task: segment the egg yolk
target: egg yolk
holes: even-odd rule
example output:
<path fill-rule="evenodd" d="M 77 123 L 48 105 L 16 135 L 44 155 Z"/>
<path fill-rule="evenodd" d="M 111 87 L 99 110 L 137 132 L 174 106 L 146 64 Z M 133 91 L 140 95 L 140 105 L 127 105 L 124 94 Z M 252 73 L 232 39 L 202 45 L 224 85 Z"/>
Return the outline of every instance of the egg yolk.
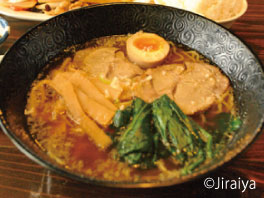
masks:
<path fill-rule="evenodd" d="M 160 41 L 157 40 L 152 38 L 144 37 L 140 37 L 142 38 L 137 38 L 134 42 L 134 46 L 141 50 L 150 52 L 153 51 L 157 51 L 159 49 L 160 45 Z"/>

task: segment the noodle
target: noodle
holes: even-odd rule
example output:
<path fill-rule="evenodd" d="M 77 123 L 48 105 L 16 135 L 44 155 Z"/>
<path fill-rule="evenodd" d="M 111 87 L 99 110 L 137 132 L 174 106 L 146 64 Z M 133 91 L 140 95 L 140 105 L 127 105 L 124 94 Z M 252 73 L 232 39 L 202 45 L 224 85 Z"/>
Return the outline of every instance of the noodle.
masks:
<path fill-rule="evenodd" d="M 216 102 L 217 109 L 216 110 L 214 113 L 216 114 L 220 113 L 224 111 L 226 112 L 230 112 L 234 107 L 234 101 L 233 92 L 231 88 L 228 88 L 220 97 Z"/>
<path fill-rule="evenodd" d="M 169 41 L 171 49 L 166 61 L 165 62 L 184 63 L 185 61 L 196 62 L 202 62 L 202 56 L 197 52 L 193 50 L 186 51 L 181 48 L 180 48 L 176 46 L 170 41 Z"/>
<path fill-rule="evenodd" d="M 177 48 L 175 46 L 174 44 L 172 47 L 172 55 L 180 58 L 176 59 L 174 57 L 174 61 L 177 62 L 183 62 L 184 60 L 184 56 L 182 54 L 178 53 Z"/>

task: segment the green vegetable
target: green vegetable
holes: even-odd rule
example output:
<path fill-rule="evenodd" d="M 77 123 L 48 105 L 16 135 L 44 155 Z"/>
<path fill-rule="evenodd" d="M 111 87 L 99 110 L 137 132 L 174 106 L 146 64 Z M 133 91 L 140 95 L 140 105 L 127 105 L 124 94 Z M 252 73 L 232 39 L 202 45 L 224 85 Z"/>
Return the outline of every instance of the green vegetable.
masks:
<path fill-rule="evenodd" d="M 136 165 L 136 167 L 147 168 L 154 166 L 156 161 L 163 158 L 173 155 L 182 166 L 181 173 L 183 175 L 189 174 L 202 163 L 207 159 L 213 158 L 213 142 L 216 143 L 216 139 L 213 139 L 212 135 L 183 113 L 177 105 L 166 94 L 150 104 L 145 103 L 144 101 L 138 98 L 134 99 L 132 105 L 121 111 L 122 110 L 117 111 L 114 117 L 112 127 L 116 131 L 114 139 L 116 143 L 116 147 L 121 160 L 126 162 L 131 165 Z M 240 119 L 226 113 L 218 114 L 217 130 L 212 132 L 217 136 L 223 136 L 226 132 L 235 131 L 240 127 L 241 123 Z"/>
<path fill-rule="evenodd" d="M 116 112 L 114 117 L 113 120 L 112 128 L 116 128 L 117 129 L 127 125 L 129 122 L 131 117 L 132 111 L 132 109 L 130 105 L 128 108 L 127 106 L 127 108 L 123 110 L 119 110 Z"/>
<path fill-rule="evenodd" d="M 220 142 L 226 143 L 222 141 L 225 139 L 222 137 L 232 135 L 234 131 L 236 131 L 241 126 L 242 122 L 239 118 L 240 117 L 235 117 L 235 116 L 229 113 L 223 112 L 214 117 L 215 123 L 215 127 L 212 128 L 212 127 L 207 130 L 211 130 L 214 135 L 214 139 L 212 140 L 216 143 L 222 143 Z"/>
<path fill-rule="evenodd" d="M 121 160 L 127 161 L 130 165 L 136 165 L 142 168 L 147 168 L 153 165 L 154 148 L 154 144 L 153 135 L 151 127 L 151 104 L 147 104 L 142 99 L 136 98 L 133 102 L 132 107 L 133 105 L 133 114 L 130 122 L 125 128 L 121 136 L 117 145 L 117 149 Z M 122 116 L 125 117 L 127 116 Z M 119 126 L 121 125 L 116 125 Z"/>
<path fill-rule="evenodd" d="M 230 124 L 231 126 L 230 130 L 233 131 L 235 131 L 239 129 L 242 123 L 242 121 L 237 117 L 232 116 Z"/>
<path fill-rule="evenodd" d="M 155 126 L 161 137 L 161 140 L 164 145 L 175 157 L 179 162 L 183 165 L 182 174 L 186 174 L 190 172 L 202 163 L 206 157 L 212 158 L 212 136 L 192 120 L 185 115 L 180 109 L 168 96 L 164 95 L 157 100 L 153 102 L 153 118 Z"/>

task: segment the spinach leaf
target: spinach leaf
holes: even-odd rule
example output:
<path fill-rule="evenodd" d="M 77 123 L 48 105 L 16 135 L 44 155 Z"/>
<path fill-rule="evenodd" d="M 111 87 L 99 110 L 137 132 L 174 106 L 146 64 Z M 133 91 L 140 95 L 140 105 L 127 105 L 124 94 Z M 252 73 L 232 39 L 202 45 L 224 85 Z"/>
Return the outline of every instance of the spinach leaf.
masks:
<path fill-rule="evenodd" d="M 121 132 L 121 136 L 117 145 L 117 149 L 121 160 L 125 161 L 131 165 L 135 165 L 141 168 L 147 168 L 154 165 L 153 159 L 155 151 L 154 150 L 154 144 L 152 128 L 151 123 L 151 104 L 147 104 L 142 99 L 136 98 L 133 102 L 133 113 L 131 121 L 125 128 L 123 132 Z"/>
<path fill-rule="evenodd" d="M 212 158 L 212 136 L 208 132 L 203 129 L 191 119 L 183 113 L 177 105 L 166 94 L 153 102 L 153 116 L 154 124 L 159 134 L 160 134 L 161 140 L 164 145 L 176 158 L 184 167 L 182 170 L 182 174 L 187 174 L 195 168 L 204 161 L 206 157 Z"/>
<path fill-rule="evenodd" d="M 216 120 L 216 124 L 213 128 L 209 128 L 209 129 L 214 135 L 214 142 L 217 143 L 225 142 L 225 140 L 224 136 L 230 137 L 237 129 L 239 129 L 242 123 L 241 119 L 240 118 L 235 116 L 230 113 L 223 112 L 214 117 L 215 122 Z"/>
<path fill-rule="evenodd" d="M 129 106 L 123 110 L 118 110 L 115 114 L 113 120 L 112 126 L 111 127 L 116 129 L 126 126 L 129 122 L 132 115 L 132 110 L 133 110 L 132 106 Z"/>
<path fill-rule="evenodd" d="M 175 157 L 182 166 L 181 173 L 184 175 L 190 173 L 207 159 L 213 158 L 213 155 L 219 151 L 214 148 L 214 153 L 212 147 L 213 142 L 216 143 L 216 139 L 213 139 L 212 135 L 200 126 L 189 117 L 183 113 L 179 107 L 166 94 L 150 104 L 146 103 L 142 100 L 138 98 L 134 99 L 132 105 L 121 111 L 122 110 L 117 111 L 114 117 L 112 126 L 115 130 L 115 140 L 116 146 L 120 159 L 131 165 L 142 168 L 148 168 L 154 166 L 156 161 L 162 158 L 165 158 L 171 155 Z M 214 132 L 214 136 L 223 138 L 222 136 L 228 131 L 233 131 L 238 129 L 241 124 L 241 120 L 238 118 L 226 113 L 222 113 L 218 115 L 217 127 L 218 129 Z"/>

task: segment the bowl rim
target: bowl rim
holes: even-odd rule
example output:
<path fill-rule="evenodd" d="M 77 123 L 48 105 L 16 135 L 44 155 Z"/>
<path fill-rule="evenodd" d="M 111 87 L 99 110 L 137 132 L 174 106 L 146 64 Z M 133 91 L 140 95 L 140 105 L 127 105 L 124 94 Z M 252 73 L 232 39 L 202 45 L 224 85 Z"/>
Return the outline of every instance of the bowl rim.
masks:
<path fill-rule="evenodd" d="M 32 150 L 18 137 L 7 127 L 5 120 L 2 115 L 2 111 L 0 108 L 0 126 L 3 131 L 12 141 L 16 145 L 18 149 L 28 157 L 39 164 L 63 176 L 77 180 L 86 183 L 103 186 L 120 188 L 150 188 L 157 187 L 170 186 L 180 184 L 203 177 L 208 174 L 220 167 L 229 162 L 236 157 L 246 150 L 257 138 L 263 131 L 264 127 L 264 115 L 262 116 L 261 121 L 258 126 L 256 132 L 252 133 L 251 138 L 247 140 L 246 144 L 242 145 L 237 150 L 220 161 L 216 164 L 211 165 L 208 169 L 200 171 L 195 175 L 190 175 L 179 178 L 173 178 L 168 180 L 155 182 L 154 181 L 146 182 L 124 182 L 122 181 L 118 182 L 94 179 L 87 176 L 83 176 L 79 174 L 74 173 L 67 169 L 62 168 L 57 165 L 55 165 L 50 162 L 43 159 L 42 157 L 38 156 L 36 152 Z M 234 33 L 229 30 L 216 22 L 195 13 L 191 13 L 205 19 L 228 31 L 228 33 L 237 38 L 251 52 L 262 67 L 262 75 L 263 73 L 263 65 L 256 53 L 252 50 L 250 46 L 246 43 Z M 110 3 L 93 5 L 88 7 L 76 9 L 79 10 L 85 9 L 87 10 L 99 7 L 120 5 L 129 4 L 135 5 L 135 4 L 151 6 L 157 6 L 166 7 L 168 6 L 157 5 L 153 5 L 142 3 L 117 3 Z M 42 22 L 26 32 L 26 33 L 17 40 L 4 56 L 4 60 L 8 52 L 12 50 L 12 47 L 30 32 L 36 29 L 40 26 L 48 22 L 54 18 L 49 19 L 49 20 Z M 63 13 L 54 17 L 55 18 L 67 13 Z M 173 9 L 180 10 L 182 9 L 174 8 Z M 72 10 L 70 12 L 74 12 L 77 10 Z M 182 10 L 185 12 L 189 12 L 190 11 Z"/>

